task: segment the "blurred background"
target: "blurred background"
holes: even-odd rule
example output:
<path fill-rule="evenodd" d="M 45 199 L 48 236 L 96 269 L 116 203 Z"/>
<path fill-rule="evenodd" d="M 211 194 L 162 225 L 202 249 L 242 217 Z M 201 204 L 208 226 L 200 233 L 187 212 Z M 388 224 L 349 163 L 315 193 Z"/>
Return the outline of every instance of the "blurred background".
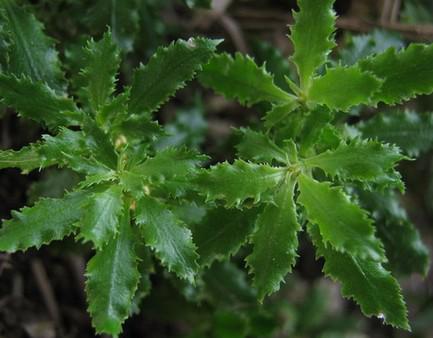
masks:
<path fill-rule="evenodd" d="M 403 332 L 381 324 L 381 320 L 364 318 L 355 303 L 341 299 L 338 285 L 322 276 L 320 260 L 316 262 L 311 244 L 301 236 L 300 258 L 294 272 L 289 275 L 283 288 L 262 306 L 258 305 L 242 260 L 245 254 L 241 251 L 230 263 L 215 263 L 203 277 L 206 287 L 204 292 L 199 286 L 194 288 L 166 275 L 157 265 L 152 280 L 152 293 L 143 299 L 137 298 L 137 312 L 125 323 L 123 337 L 208 337 L 225 338 L 248 337 L 433 337 L 433 271 L 424 276 L 415 274 L 407 275 L 403 266 L 399 277 L 409 309 L 412 333 Z M 276 83 L 285 88 L 284 75 L 292 76 L 294 70 L 288 59 L 293 49 L 287 35 L 292 21 L 291 10 L 296 9 L 296 0 L 214 0 L 211 10 L 190 8 L 181 0 L 127 0 L 117 1 L 95 0 L 21 0 L 45 25 L 46 33 L 55 38 L 68 75 L 80 70 L 79 57 L 83 43 L 89 36 L 99 37 L 109 24 L 124 57 L 118 84 L 119 88 L 129 83 L 132 69 L 147 61 L 157 47 L 176 39 L 199 35 L 225 39 L 219 50 L 248 53 L 260 64 L 266 61 L 266 68 L 274 74 Z M 70 241 L 12 255 L 0 254 L 0 338 L 95 337 L 87 313 L 84 292 L 84 266 L 91 253 L 90 248 Z M 339 46 L 332 54 L 332 62 L 352 64 L 361 58 L 392 46 L 398 49 L 412 42 L 433 42 L 433 0 L 337 0 L 334 7 L 338 15 L 336 36 Z M 258 124 L 265 108 L 260 106 L 246 108 L 202 88 L 194 82 L 161 109 L 157 117 L 172 134 L 160 141 L 160 147 L 183 144 L 200 149 L 217 161 L 233 159 L 235 138 L 230 128 Z M 79 179 L 70 171 L 53 169 L 22 175 L 17 169 L 0 170 L 0 218 L 8 218 L 11 211 L 33 202 L 41 196 L 60 196 Z M 408 214 L 408 221 L 414 223 L 431 255 L 433 251 L 433 148 L 429 147 L 414 161 L 405 162 L 400 168 L 408 189 L 401 202 Z M 0 149 L 17 149 L 39 138 L 44 131 L 30 121 L 21 119 L 0 104 Z M 399 108 L 433 115 L 433 96 L 423 96 Z M 359 109 L 353 112 L 349 123 L 369 118 L 376 112 Z"/>

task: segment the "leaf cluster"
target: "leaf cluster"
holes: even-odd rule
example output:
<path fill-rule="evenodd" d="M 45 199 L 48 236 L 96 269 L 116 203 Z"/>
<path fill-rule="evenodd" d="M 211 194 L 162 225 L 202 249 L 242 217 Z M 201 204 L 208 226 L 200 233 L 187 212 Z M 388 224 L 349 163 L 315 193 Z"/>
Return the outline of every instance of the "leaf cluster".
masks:
<path fill-rule="evenodd" d="M 433 45 L 414 44 L 398 51 L 393 48 L 367 55 L 349 64 L 331 63 L 328 57 L 334 47 L 335 15 L 332 1 L 300 0 L 290 36 L 295 51 L 291 59 L 297 70 L 296 82 L 286 77 L 287 87 L 281 88 L 264 66 L 258 66 L 251 57 L 240 54 L 215 53 L 219 41 L 202 38 L 179 40 L 157 50 L 147 63 L 134 70 L 131 83 L 121 88 L 117 81 L 121 58 L 115 26 L 98 41 L 91 39 L 83 46 L 81 70 L 67 82 L 52 40 L 45 36 L 42 25 L 27 11 L 10 0 L 0 0 L 0 13 L 5 23 L 3 29 L 5 56 L 0 79 L 0 95 L 5 105 L 15 109 L 20 116 L 40 122 L 48 131 L 40 140 L 17 151 L 9 150 L 0 151 L 0 168 L 15 167 L 26 173 L 54 166 L 70 169 L 79 175 L 80 181 L 61 198 L 42 198 L 33 205 L 14 212 L 11 219 L 4 221 L 0 233 L 0 251 L 11 252 L 36 247 L 70 236 L 92 245 L 95 253 L 86 267 L 86 288 L 90 313 L 96 332 L 118 335 L 126 318 L 132 313 L 136 299 L 148 293 L 154 258 L 167 270 L 188 283 L 212 283 L 208 271 L 231 271 L 230 265 L 213 265 L 215 260 L 227 260 L 246 244 L 251 244 L 245 258 L 259 301 L 278 290 L 297 262 L 300 231 L 306 231 L 315 247 L 317 257 L 324 257 L 324 273 L 340 283 L 343 296 L 355 300 L 367 316 L 377 316 L 395 327 L 409 329 L 406 307 L 395 274 L 426 273 L 429 258 L 416 230 L 406 216 L 394 213 L 398 202 L 395 191 L 404 191 L 404 185 L 396 168 L 398 163 L 431 148 L 432 123 L 430 117 L 409 112 L 378 115 L 351 128 L 339 121 L 358 106 L 396 105 L 419 95 L 433 93 Z M 201 84 L 245 105 L 265 103 L 269 108 L 263 118 L 263 129 L 238 129 L 237 159 L 202 168 L 208 157 L 184 146 L 160 146 L 168 131 L 154 119 L 154 113 L 198 74 Z M 399 260 L 401 252 L 417 264 L 404 264 Z M 188 1 L 189 6 L 206 6 L 208 1 Z M 81 85 L 71 95 L 70 83 Z M 370 202 L 381 199 L 380 208 Z"/>

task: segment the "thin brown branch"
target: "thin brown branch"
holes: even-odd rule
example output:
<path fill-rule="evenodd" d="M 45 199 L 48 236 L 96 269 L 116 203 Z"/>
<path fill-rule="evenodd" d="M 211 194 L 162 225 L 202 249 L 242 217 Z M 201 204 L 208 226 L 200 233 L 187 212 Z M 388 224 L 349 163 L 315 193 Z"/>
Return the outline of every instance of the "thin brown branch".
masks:
<path fill-rule="evenodd" d="M 429 24 L 405 24 L 397 22 L 387 22 L 383 23 L 350 16 L 352 17 L 341 17 L 337 19 L 336 26 L 341 29 L 357 32 L 365 33 L 377 28 L 381 28 L 394 31 L 399 33 L 404 37 L 412 41 L 433 42 L 433 25 Z M 263 11 L 241 8 L 232 13 L 233 17 L 239 24 L 243 30 L 266 31 L 273 31 L 278 30 L 284 32 L 288 31 L 287 26 L 293 23 L 292 17 L 286 13 L 282 13 L 277 11 Z"/>
<path fill-rule="evenodd" d="M 391 13 L 390 20 L 391 23 L 395 23 L 399 21 L 398 20 L 400 15 L 401 4 L 401 0 L 394 0 L 394 1 Z"/>
<path fill-rule="evenodd" d="M 394 0 L 384 0 L 380 18 L 380 24 L 383 25 L 390 21 L 391 12 L 394 4 Z"/>
<path fill-rule="evenodd" d="M 53 321 L 60 327 L 60 313 L 59 309 L 51 284 L 47 275 L 44 267 L 40 259 L 36 258 L 31 261 L 31 268 L 36 280 L 37 284 L 49 313 Z"/>

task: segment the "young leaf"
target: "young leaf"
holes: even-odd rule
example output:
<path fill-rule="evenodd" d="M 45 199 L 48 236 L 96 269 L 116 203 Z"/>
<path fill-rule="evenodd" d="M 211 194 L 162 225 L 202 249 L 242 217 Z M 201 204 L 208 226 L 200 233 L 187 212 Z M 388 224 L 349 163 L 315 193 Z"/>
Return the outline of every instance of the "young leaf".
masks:
<path fill-rule="evenodd" d="M 267 112 L 264 118 L 264 126 L 268 129 L 270 129 L 278 124 L 286 121 L 288 115 L 292 113 L 299 107 L 299 103 L 297 101 L 293 101 L 293 102 L 286 104 L 278 105 L 274 106 L 271 110 Z"/>
<path fill-rule="evenodd" d="M 291 28 L 291 38 L 295 50 L 292 59 L 297 68 L 301 85 L 301 88 L 308 91 L 310 85 L 310 81 L 317 69 L 326 62 L 327 56 L 335 45 L 332 35 L 335 29 L 334 24 L 335 18 L 335 14 L 332 8 L 334 0 L 324 0 L 320 1 L 312 0 L 298 0 L 300 11 L 294 14 L 295 23 Z"/>
<path fill-rule="evenodd" d="M 86 292 L 89 306 L 88 310 L 92 318 L 92 323 L 98 333 L 106 333 L 116 336 L 122 331 L 122 324 L 131 312 L 132 301 L 138 285 L 139 277 L 137 257 L 135 249 L 137 239 L 131 228 L 129 214 L 129 208 L 125 208 L 123 217 L 120 217 L 119 235 L 113 238 L 100 250 L 96 253 L 88 263 L 86 271 Z"/>
<path fill-rule="evenodd" d="M 374 103 L 382 102 L 389 104 L 397 104 L 410 99 L 421 94 L 429 94 L 433 92 L 433 70 L 431 66 L 433 58 L 433 45 L 412 44 L 403 51 L 396 52 L 394 48 L 389 49 L 383 53 L 360 61 L 359 65 L 362 70 L 370 72 L 384 81 L 379 91 L 376 92 L 372 99 Z"/>
<path fill-rule="evenodd" d="M 368 218 L 367 213 L 358 206 L 349 201 L 348 197 L 338 188 L 332 188 L 329 183 L 321 183 L 305 175 L 300 175 L 298 179 L 300 193 L 298 201 L 304 206 L 309 222 L 318 226 L 325 245 L 329 245 L 338 252 L 346 253 L 349 255 L 365 259 L 381 262 L 386 260 L 382 243 L 376 238 L 372 221 Z"/>
<path fill-rule="evenodd" d="M 200 82 L 205 86 L 210 88 L 230 99 L 236 99 L 243 105 L 250 105 L 261 102 L 268 102 L 281 104 L 295 101 L 295 97 L 285 92 L 274 84 L 273 76 L 266 71 L 265 66 L 259 67 L 251 57 L 238 53 L 233 57 L 226 53 L 222 53 L 212 58 L 208 64 L 203 67 L 203 70 L 199 77 Z"/>
<path fill-rule="evenodd" d="M 329 276 L 342 284 L 342 295 L 347 298 L 353 298 L 360 306 L 363 313 L 368 316 L 376 316 L 392 326 L 409 330 L 410 328 L 407 317 L 407 311 L 398 282 L 392 276 L 388 271 L 383 268 L 379 262 L 361 258 L 347 253 L 338 252 L 326 246 L 321 237 L 319 229 L 316 225 L 309 224 L 308 229 L 316 248 L 318 257 L 323 256 L 325 260 L 323 271 Z"/>
<path fill-rule="evenodd" d="M 147 196 L 143 196 L 137 203 L 136 220 L 140 227 L 144 242 L 155 251 L 155 255 L 161 260 L 162 264 L 175 273 L 181 278 L 186 279 L 191 282 L 193 282 L 198 269 L 196 248 L 192 240 L 191 231 L 169 210 L 157 200 Z"/>
<path fill-rule="evenodd" d="M 143 185 L 154 182 L 162 182 L 167 185 L 172 181 L 175 186 L 182 183 L 185 179 L 189 180 L 188 176 L 193 173 L 197 165 L 208 157 L 200 155 L 195 151 L 193 151 L 183 148 L 167 148 L 159 152 L 153 157 L 148 158 L 145 162 L 134 166 L 129 170 L 122 172 L 120 179 L 125 188 L 137 196 L 141 196 L 144 192 Z"/>
<path fill-rule="evenodd" d="M 356 65 L 351 67 L 339 67 L 328 69 L 325 75 L 312 79 L 311 88 L 309 92 L 308 99 L 318 103 L 326 105 L 329 109 L 345 111 L 354 106 L 361 104 L 367 104 L 373 96 L 380 88 L 382 81 L 370 73 L 361 71 Z M 342 93 L 350 93 L 350 95 L 346 95 Z"/>
<path fill-rule="evenodd" d="M 318 143 L 323 133 L 325 128 L 334 116 L 330 111 L 330 110 L 323 106 L 318 106 L 313 110 L 311 111 L 309 115 L 306 116 L 304 120 L 304 124 L 300 133 L 302 136 L 300 140 L 300 154 L 304 156 Z"/>
<path fill-rule="evenodd" d="M 117 185 L 111 185 L 107 188 L 102 189 L 90 194 L 84 208 L 82 224 L 80 234 L 86 241 L 90 241 L 94 244 L 96 248 L 100 249 L 112 238 L 114 238 L 119 231 L 119 218 L 123 209 L 123 199 L 122 188 Z"/>
<path fill-rule="evenodd" d="M 186 81 L 191 80 L 197 71 L 201 70 L 202 66 L 207 63 L 212 56 L 219 42 L 218 41 L 201 38 L 192 38 L 187 41 L 179 40 L 171 44 L 165 48 L 159 48 L 152 57 L 147 65 L 139 68 L 135 72 L 131 90 L 129 109 L 130 113 L 141 114 L 149 114 L 155 111 L 172 96 L 176 91 L 184 86 Z"/>
<path fill-rule="evenodd" d="M 5 24 L 6 39 L 9 45 L 7 49 L 8 59 L 9 63 L 6 71 L 19 77 L 24 76 L 28 77 L 36 82 L 45 82 L 49 87 L 54 89 L 59 92 L 63 92 L 64 87 L 63 82 L 63 77 L 57 52 L 54 47 L 54 42 L 43 33 L 43 26 L 35 17 L 14 1 L 10 0 L 0 0 L 0 17 Z"/>
<path fill-rule="evenodd" d="M 258 203 L 261 199 L 264 193 L 276 187 L 285 174 L 284 169 L 280 168 L 276 168 L 266 165 L 261 165 L 255 164 L 241 160 L 236 160 L 233 164 L 225 163 L 219 164 L 212 167 L 208 170 L 203 170 L 198 176 L 196 181 L 200 187 L 200 190 L 205 194 L 208 201 L 215 200 L 224 200 L 228 207 L 239 206 L 247 199 L 253 199 L 254 203 Z"/>
<path fill-rule="evenodd" d="M 40 150 L 41 155 L 50 160 L 54 160 L 62 166 L 69 167 L 75 171 L 89 175 L 98 175 L 113 171 L 111 169 L 94 159 L 86 146 L 86 138 L 83 132 L 79 131 L 75 131 L 65 128 L 61 128 L 59 133 L 55 136 L 43 135 L 44 143 Z"/>
<path fill-rule="evenodd" d="M 406 111 L 405 112 L 399 111 L 400 112 L 384 113 L 378 114 L 367 121 L 356 125 L 361 131 L 364 137 L 372 138 L 376 138 L 384 142 L 396 145 L 403 150 L 410 156 L 417 156 L 433 148 L 433 114 L 417 114 L 416 112 Z"/>
<path fill-rule="evenodd" d="M 236 253 L 243 244 L 247 241 L 247 237 L 251 234 L 254 228 L 254 217 L 256 213 L 255 209 L 242 211 L 235 209 L 229 209 L 217 208 L 209 211 L 204 219 L 192 228 L 194 240 L 198 247 L 198 252 L 201 264 L 205 265 L 209 265 L 215 260 L 227 259 Z"/>
<path fill-rule="evenodd" d="M 113 93 L 115 89 L 116 76 L 120 61 L 119 52 L 112 39 L 111 32 L 107 32 L 100 41 L 96 42 L 93 39 L 89 40 L 85 49 L 85 67 L 81 72 L 86 87 L 82 90 L 83 95 L 88 98 L 91 107 L 94 111 L 98 111 L 100 107 L 106 104 Z"/>
<path fill-rule="evenodd" d="M 257 229 L 251 238 L 254 245 L 253 252 L 246 258 L 247 264 L 254 275 L 254 284 L 258 291 L 259 300 L 262 301 L 266 295 L 268 295 L 279 290 L 281 282 L 283 282 L 286 274 L 290 272 L 296 260 L 298 243 L 297 234 L 301 228 L 297 220 L 296 207 L 294 200 L 295 181 L 292 177 L 282 185 L 276 193 L 275 204 L 269 204 L 259 216 L 257 220 Z"/>
<path fill-rule="evenodd" d="M 55 199 L 47 198 L 39 200 L 34 206 L 22 208 L 19 212 L 13 211 L 11 219 L 4 221 L 0 233 L 0 251 L 13 252 L 20 250 L 26 250 L 31 247 L 40 248 L 42 245 L 47 244 L 54 240 L 59 240 L 72 233 L 75 229 L 75 223 L 79 221 L 82 215 L 82 207 L 84 199 L 84 193 L 78 192 L 72 193 L 61 199 Z"/>
<path fill-rule="evenodd" d="M 318 167 L 325 171 L 326 174 L 346 180 L 357 180 L 363 182 L 388 182 L 392 183 L 396 176 L 393 172 L 396 163 L 405 158 L 400 152 L 397 147 L 381 143 L 377 141 L 354 140 L 349 143 L 341 143 L 339 147 L 333 150 L 329 150 L 313 157 L 308 158 L 304 160 L 304 164 L 309 168 Z M 396 184 L 400 183 L 399 177 Z"/>
<path fill-rule="evenodd" d="M 0 95 L 4 100 L 5 104 L 14 108 L 21 116 L 33 119 L 33 120 L 46 123 L 48 127 L 53 129 L 60 126 L 78 125 L 83 116 L 81 111 L 79 111 L 72 100 L 63 96 L 59 96 L 45 84 L 41 82 L 34 82 L 26 77 L 19 78 L 13 75 L 8 75 L 0 74 Z"/>
<path fill-rule="evenodd" d="M 282 163 L 287 163 L 288 161 L 287 155 L 285 151 L 279 147 L 266 135 L 260 132 L 254 131 L 248 128 L 240 128 L 239 133 L 242 137 L 241 141 L 236 147 L 238 156 L 244 159 L 249 160 L 253 160 L 259 162 L 265 162 L 272 163 L 273 160 L 276 160 Z"/>
<path fill-rule="evenodd" d="M 86 118 L 84 122 L 84 126 L 83 129 L 86 140 L 86 145 L 92 154 L 95 159 L 110 168 L 116 171 L 117 167 L 118 157 L 116 153 L 108 135 L 96 124 L 94 120 Z"/>

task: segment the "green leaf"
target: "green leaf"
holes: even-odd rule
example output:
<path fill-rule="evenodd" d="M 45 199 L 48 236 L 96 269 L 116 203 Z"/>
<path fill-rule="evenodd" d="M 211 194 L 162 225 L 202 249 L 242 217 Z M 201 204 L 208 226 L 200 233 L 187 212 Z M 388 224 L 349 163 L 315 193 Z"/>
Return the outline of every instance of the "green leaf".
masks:
<path fill-rule="evenodd" d="M 415 97 L 421 94 L 429 94 L 433 92 L 433 70 L 431 66 L 433 59 L 433 45 L 412 44 L 407 48 L 397 53 L 393 47 L 383 53 L 360 61 L 359 65 L 361 69 L 372 73 L 384 81 L 380 89 L 373 97 L 373 102 L 383 102 L 387 104 L 397 104 Z"/>
<path fill-rule="evenodd" d="M 240 247 L 247 241 L 247 237 L 251 234 L 254 228 L 254 217 L 256 213 L 255 209 L 242 211 L 235 209 L 216 208 L 209 211 L 203 220 L 192 228 L 193 236 L 194 240 L 198 247 L 198 253 L 200 257 L 200 261 L 202 265 L 209 265 L 215 260 L 229 259 L 229 257 L 237 253 Z"/>
<path fill-rule="evenodd" d="M 82 118 L 82 112 L 79 111 L 72 100 L 63 96 L 59 96 L 51 89 L 47 85 L 40 82 L 36 83 L 26 77 L 19 78 L 12 75 L 8 75 L 0 74 L 0 95 L 4 100 L 5 104 L 15 109 L 21 116 L 32 119 L 36 121 L 46 123 L 48 127 L 53 128 L 60 126 L 78 125 Z"/>
<path fill-rule="evenodd" d="M 119 231 L 119 217 L 121 216 L 123 208 L 123 197 L 122 188 L 117 185 L 111 185 L 107 188 L 102 188 L 91 194 L 87 197 L 87 201 L 84 207 L 83 219 L 80 234 L 86 241 L 91 241 L 96 248 L 100 249 L 112 238 L 116 237 Z"/>
<path fill-rule="evenodd" d="M 129 110 L 132 113 L 138 114 L 142 113 L 149 114 L 154 112 L 172 96 L 173 96 L 178 89 L 183 88 L 186 82 L 192 79 L 197 71 L 201 70 L 203 64 L 207 63 L 212 56 L 219 42 L 215 40 L 211 40 L 202 38 L 192 38 L 187 41 L 179 40 L 171 44 L 165 48 L 159 48 L 150 60 L 146 66 L 142 66 L 135 71 L 131 91 Z"/>
<path fill-rule="evenodd" d="M 42 245 L 47 244 L 54 240 L 59 240 L 72 233 L 75 229 L 75 225 L 80 219 L 82 215 L 82 207 L 84 199 L 84 193 L 72 193 L 61 199 L 55 199 L 47 198 L 41 199 L 31 207 L 25 207 L 18 212 L 13 210 L 11 219 L 4 221 L 0 233 L 0 251 L 13 252 L 20 250 L 26 250 L 31 247 L 40 248 Z"/>
<path fill-rule="evenodd" d="M 37 82 L 45 82 L 50 87 L 59 92 L 63 92 L 64 88 L 63 81 L 63 77 L 57 52 L 54 47 L 54 41 L 46 36 L 43 31 L 43 26 L 35 17 L 14 1 L 10 0 L 0 0 L 0 17 L 5 24 L 5 38 L 8 42 L 7 54 L 9 63 L 7 67 L 7 72 L 20 77 L 25 76 Z"/>
<path fill-rule="evenodd" d="M 359 60 L 367 57 L 373 54 L 378 54 L 383 52 L 388 48 L 392 47 L 399 49 L 404 47 L 404 43 L 397 33 L 390 31 L 378 29 L 374 29 L 371 33 L 359 35 L 349 35 L 344 49 L 339 50 L 341 61 L 344 65 L 349 66 L 354 64 Z"/>
<path fill-rule="evenodd" d="M 323 133 L 324 127 L 332 120 L 334 116 L 326 107 L 322 106 L 318 106 L 313 110 L 306 116 L 304 120 L 304 124 L 300 133 L 302 136 L 300 139 L 300 155 L 306 156 L 309 152 L 319 141 Z"/>
<path fill-rule="evenodd" d="M 270 129 L 280 123 L 287 122 L 287 117 L 292 113 L 299 107 L 299 103 L 297 101 L 293 101 L 293 102 L 287 104 L 279 105 L 275 105 L 271 110 L 267 112 L 263 119 L 264 121 L 264 126 L 268 129 Z"/>
<path fill-rule="evenodd" d="M 207 201 L 224 200 L 228 207 L 239 206 L 248 199 L 252 199 L 254 203 L 258 203 L 262 199 L 262 195 L 270 190 L 275 188 L 284 176 L 285 173 L 283 168 L 276 168 L 266 165 L 261 165 L 255 164 L 241 160 L 237 160 L 232 164 L 225 162 L 214 166 L 207 170 L 201 171 L 196 180 L 201 192 L 205 195 Z"/>
<path fill-rule="evenodd" d="M 25 174 L 35 169 L 47 167 L 56 163 L 56 159 L 47 159 L 41 155 L 40 150 L 45 146 L 41 143 L 36 143 L 28 146 L 24 147 L 17 151 L 11 150 L 0 151 L 0 169 L 7 168 L 17 168 L 21 169 Z"/>
<path fill-rule="evenodd" d="M 98 333 L 106 333 L 116 336 L 122 331 L 122 324 L 129 315 L 131 311 L 132 303 L 139 281 L 138 262 L 135 248 L 137 241 L 134 233 L 131 228 L 128 208 L 125 209 L 120 221 L 119 234 L 116 238 L 112 238 L 102 249 L 97 251 L 96 253 L 88 263 L 86 271 L 86 290 L 89 307 L 88 310 L 92 318 L 92 323 Z"/>
<path fill-rule="evenodd" d="M 321 237 L 318 227 L 314 225 L 309 225 L 308 229 L 317 251 L 317 256 L 323 256 L 325 260 L 323 271 L 329 276 L 342 284 L 341 294 L 347 298 L 353 298 L 360 306 L 363 313 L 368 316 L 374 315 L 384 320 L 384 322 L 398 328 L 410 330 L 410 328 L 407 317 L 407 311 L 398 282 L 392 276 L 388 271 L 383 268 L 379 262 L 365 259 L 345 253 L 338 252 L 326 246 Z"/>
<path fill-rule="evenodd" d="M 164 131 L 157 121 L 153 121 L 147 116 L 139 115 L 141 116 L 133 115 L 129 117 L 122 120 L 118 125 L 114 126 L 114 130 L 120 135 L 123 135 L 126 139 L 128 143 L 132 144 L 137 143 L 141 143 L 145 140 L 152 140 L 158 136 L 164 135 Z"/>
<path fill-rule="evenodd" d="M 155 251 L 155 255 L 160 259 L 162 264 L 175 273 L 181 278 L 186 279 L 191 282 L 194 281 L 198 268 L 196 247 L 192 240 L 191 231 L 165 206 L 156 199 L 146 196 L 137 201 L 136 221 L 139 225 L 145 243 Z"/>
<path fill-rule="evenodd" d="M 362 132 L 363 136 L 370 138 L 376 138 L 384 142 L 396 145 L 403 150 L 410 156 L 417 156 L 433 148 L 433 118 L 432 114 L 419 114 L 415 112 L 407 111 L 397 111 L 399 112 L 384 113 L 378 114 L 367 121 L 357 125 L 358 129 Z"/>
<path fill-rule="evenodd" d="M 326 246 L 330 245 L 334 249 L 339 252 L 363 259 L 369 259 L 375 261 L 382 262 L 386 260 L 384 250 L 381 242 L 375 236 L 374 228 L 365 211 L 355 204 L 351 202 L 341 189 L 332 187 L 326 182 L 318 182 L 311 178 L 302 174 L 298 179 L 300 193 L 298 201 L 304 206 L 307 217 L 310 223 L 318 225 L 321 235 Z"/>
<path fill-rule="evenodd" d="M 298 1 L 300 11 L 294 14 L 295 23 L 291 28 L 291 39 L 295 49 L 292 59 L 297 68 L 301 85 L 301 88 L 308 91 L 310 85 L 310 81 L 317 69 L 327 61 L 327 57 L 331 50 L 335 45 L 332 37 L 334 30 L 335 14 L 332 8 L 334 0 L 325 0 L 321 1 L 311 0 L 302 0 Z"/>
<path fill-rule="evenodd" d="M 288 157 L 285 151 L 279 147 L 271 140 L 269 136 L 264 134 L 260 132 L 254 131 L 248 128 L 242 128 L 237 131 L 242 136 L 240 143 L 236 147 L 238 156 L 244 159 L 249 160 L 253 160 L 259 162 L 265 162 L 272 163 L 273 160 L 276 160 L 282 163 L 288 163 Z"/>
<path fill-rule="evenodd" d="M 396 193 L 392 192 L 382 193 L 358 191 L 361 202 L 368 210 L 371 210 L 376 223 L 377 235 L 383 242 L 391 271 L 395 274 L 400 275 L 409 275 L 413 273 L 419 273 L 426 277 L 429 267 L 429 251 L 422 241 L 418 231 L 408 218 L 405 210 L 401 204 Z"/>
<path fill-rule="evenodd" d="M 247 280 L 247 276 L 245 272 L 229 261 L 223 262 L 216 262 L 206 271 L 203 277 L 205 284 L 206 298 L 208 298 L 211 304 L 214 304 L 221 308 L 232 307 L 238 309 L 243 308 L 246 306 L 256 306 L 257 303 L 255 291 L 249 284 Z"/>
<path fill-rule="evenodd" d="M 85 68 L 81 71 L 81 75 L 86 86 L 82 91 L 84 96 L 88 98 L 91 106 L 94 111 L 98 111 L 100 107 L 104 106 L 109 100 L 115 89 L 116 77 L 120 62 L 119 52 L 112 39 L 111 32 L 107 32 L 100 41 L 96 42 L 92 39 L 88 41 L 85 50 Z"/>
<path fill-rule="evenodd" d="M 153 157 L 148 158 L 146 161 L 133 167 L 129 170 L 122 172 L 120 178 L 122 183 L 128 191 L 140 196 L 144 193 L 144 185 L 155 182 L 167 184 L 172 180 L 176 186 L 176 182 L 181 181 L 189 177 L 195 170 L 197 166 L 208 157 L 201 155 L 194 151 L 183 148 L 167 148 L 159 152 Z"/>
<path fill-rule="evenodd" d="M 128 52 L 133 50 L 135 41 L 140 28 L 140 23 L 139 8 L 144 5 L 136 0 L 112 0 L 108 1 L 104 0 L 97 0 L 92 2 L 86 14 L 85 20 L 92 31 L 96 29 L 99 33 L 105 31 L 108 25 L 110 28 L 112 37 L 115 42 L 123 51 Z"/>
<path fill-rule="evenodd" d="M 331 109 L 345 111 L 354 106 L 361 104 L 367 104 L 374 95 L 381 87 L 381 80 L 369 72 L 364 72 L 356 65 L 351 67 L 339 67 L 328 69 L 325 75 L 312 79 L 311 87 L 308 98 L 313 101 L 325 105 Z M 345 96 L 343 93 L 347 93 Z"/>
<path fill-rule="evenodd" d="M 116 151 L 115 153 L 114 147 L 108 135 L 100 128 L 98 126 L 93 119 L 87 118 L 84 121 L 84 125 L 83 129 L 86 140 L 86 144 L 87 148 L 91 151 L 94 158 L 108 167 L 114 170 L 117 170 L 118 158 Z"/>
<path fill-rule="evenodd" d="M 94 159 L 87 146 L 85 141 L 89 141 L 81 131 L 75 131 L 65 128 L 61 128 L 59 133 L 55 136 L 43 135 L 44 143 L 40 150 L 40 152 L 47 160 L 52 161 L 54 160 L 62 166 L 69 167 L 75 171 L 89 175 L 99 175 L 112 172 L 112 170 L 103 164 Z"/>
<path fill-rule="evenodd" d="M 266 71 L 265 66 L 259 67 L 250 56 L 237 53 L 233 57 L 226 53 L 222 53 L 213 57 L 208 64 L 204 66 L 202 71 L 199 76 L 199 80 L 203 85 L 212 89 L 230 99 L 235 99 L 244 105 L 250 105 L 261 102 L 268 102 L 281 104 L 294 102 L 296 97 L 287 93 L 274 84 L 273 76 Z"/>
<path fill-rule="evenodd" d="M 279 290 L 281 282 L 283 282 L 286 274 L 291 271 L 292 267 L 296 262 L 298 243 L 297 233 L 302 229 L 297 220 L 296 207 L 294 200 L 295 180 L 291 178 L 283 184 L 276 193 L 275 200 L 275 204 L 269 204 L 259 216 L 256 225 L 257 229 L 252 238 L 252 242 L 254 246 L 252 253 L 246 258 L 247 264 L 254 275 L 254 285 L 258 291 L 258 297 L 261 302 L 265 298 L 263 297 Z"/>
<path fill-rule="evenodd" d="M 357 180 L 363 182 L 376 182 L 380 183 L 387 182 L 398 185 L 402 184 L 399 175 L 393 170 L 399 160 L 406 159 L 395 146 L 384 144 L 377 141 L 352 140 L 348 143 L 341 143 L 336 149 L 327 151 L 313 157 L 308 158 L 304 160 L 304 164 L 310 168 L 319 167 L 327 174 L 333 177 L 338 177 L 344 180 Z"/>

